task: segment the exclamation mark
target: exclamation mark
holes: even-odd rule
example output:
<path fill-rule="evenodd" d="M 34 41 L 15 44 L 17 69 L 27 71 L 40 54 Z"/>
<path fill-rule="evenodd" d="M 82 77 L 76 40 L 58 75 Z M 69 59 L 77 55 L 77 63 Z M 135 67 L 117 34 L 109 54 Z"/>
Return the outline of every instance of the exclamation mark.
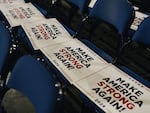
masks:
<path fill-rule="evenodd" d="M 123 109 L 119 110 L 119 112 L 123 112 L 121 111 L 125 110 L 125 108 L 121 108 Z"/>

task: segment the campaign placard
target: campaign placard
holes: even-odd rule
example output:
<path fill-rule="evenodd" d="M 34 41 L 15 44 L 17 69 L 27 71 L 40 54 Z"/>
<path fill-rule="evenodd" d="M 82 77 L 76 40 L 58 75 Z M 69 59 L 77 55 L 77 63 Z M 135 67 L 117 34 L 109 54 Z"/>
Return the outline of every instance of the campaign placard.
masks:
<path fill-rule="evenodd" d="M 0 9 L 1 11 L 1 7 L 2 8 L 9 7 L 5 5 L 17 4 L 24 3 L 25 3 L 24 0 L 0 0 Z"/>
<path fill-rule="evenodd" d="M 71 83 L 75 82 L 96 72 L 103 68 L 104 68 L 109 64 L 100 57 L 86 46 L 78 40 L 76 39 L 71 39 L 73 40 L 69 40 L 66 42 L 60 43 L 52 46 L 48 46 L 44 48 L 41 49 L 41 50 L 47 57 L 64 76 L 67 80 Z"/>
<path fill-rule="evenodd" d="M 35 50 L 38 49 L 42 48 L 46 46 L 62 42 L 67 41 L 71 39 L 72 39 L 71 35 L 69 34 L 59 21 L 54 18 L 46 19 L 44 18 L 39 21 L 39 20 L 31 22 L 28 22 L 21 25 L 27 35 L 33 46 Z"/>
<path fill-rule="evenodd" d="M 97 0 L 91 0 L 88 6 L 88 7 L 93 8 Z"/>
<path fill-rule="evenodd" d="M 135 17 L 133 22 L 131 26 L 131 30 L 132 29 L 136 31 L 138 27 L 144 19 L 144 18 L 148 17 L 148 15 L 138 11 L 135 11 Z"/>
<path fill-rule="evenodd" d="M 30 3 L 22 3 L 18 4 L 6 5 L 6 6 L 1 8 L 1 11 L 8 21 L 11 26 L 13 27 L 18 26 L 25 22 L 29 22 L 39 19 L 37 20 L 44 18 L 44 17 L 36 7 L 35 7 Z"/>
<path fill-rule="evenodd" d="M 96 73 L 90 76 L 75 83 L 74 84 L 80 91 L 84 93 L 88 98 L 103 110 L 107 113 L 149 113 L 150 103 L 150 97 L 149 99 L 150 93 L 150 89 L 149 89 L 139 82 L 125 73 L 120 70 L 116 67 L 112 65 L 111 65 Z"/>
<path fill-rule="evenodd" d="M 12 4 L 15 3 L 13 4 L 25 3 L 24 0 L 0 0 L 0 4 L 4 4 L 2 5 L 7 4 Z"/>

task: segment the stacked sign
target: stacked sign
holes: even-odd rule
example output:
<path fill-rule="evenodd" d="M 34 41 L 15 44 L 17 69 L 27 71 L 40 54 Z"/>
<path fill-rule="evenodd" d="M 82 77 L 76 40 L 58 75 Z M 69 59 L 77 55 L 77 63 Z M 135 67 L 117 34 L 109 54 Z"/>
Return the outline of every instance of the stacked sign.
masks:
<path fill-rule="evenodd" d="M 30 3 L 22 3 L 18 4 L 6 5 L 6 6 L 1 8 L 1 10 L 3 14 L 6 18 L 11 26 L 13 27 L 21 25 L 21 23 L 33 21 L 35 20 L 44 18 L 44 16 Z"/>
<path fill-rule="evenodd" d="M 70 35 L 62 25 L 62 24 L 58 22 L 55 18 L 50 18 L 52 19 L 40 19 L 40 22 L 39 20 L 35 21 L 29 22 L 22 24 L 22 27 L 27 35 L 32 44 L 35 50 L 36 49 L 42 48 L 49 45 L 56 44 L 62 42 L 67 41 L 71 39 L 72 39 L 71 35 Z"/>
<path fill-rule="evenodd" d="M 66 42 L 62 43 L 51 46 L 47 46 L 47 47 L 41 49 L 42 51 L 49 59 L 60 71 L 66 78 L 70 83 L 72 83 L 84 78 L 104 68 L 109 64 L 104 61 L 104 60 L 92 51 L 82 43 L 79 40 L 75 39 L 71 39 L 73 40 L 69 40 Z"/>
<path fill-rule="evenodd" d="M 86 78 L 75 83 L 74 85 L 77 87 L 95 103 L 107 113 L 149 113 L 150 104 L 150 100 L 149 96 L 150 94 L 150 89 L 144 86 L 140 83 L 123 72 L 114 66 L 112 65 L 109 66 L 94 74 Z"/>

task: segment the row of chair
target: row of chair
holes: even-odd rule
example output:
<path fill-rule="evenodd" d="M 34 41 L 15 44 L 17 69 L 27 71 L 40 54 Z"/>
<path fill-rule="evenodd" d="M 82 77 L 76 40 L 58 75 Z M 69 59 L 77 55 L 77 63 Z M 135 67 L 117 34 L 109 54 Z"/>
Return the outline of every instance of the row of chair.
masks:
<path fill-rule="evenodd" d="M 20 58 L 15 65 L 12 71 L 9 79 L 6 85 L 4 85 L 1 89 L 1 94 L 0 92 L 1 99 L 1 103 L 4 96 L 4 94 L 10 89 L 14 89 L 21 93 L 29 99 L 32 104 L 34 108 L 36 113 L 52 113 L 56 112 L 56 109 L 58 105 L 59 92 L 58 94 L 59 88 L 56 86 L 57 82 L 55 78 L 54 79 L 53 73 L 50 72 L 35 58 L 30 55 L 27 55 Z M 0 113 L 2 113 L 6 112 L 9 108 L 1 106 Z"/>
<path fill-rule="evenodd" d="M 126 0 L 97 0 L 97 1 L 92 9 L 88 10 L 89 12 L 85 13 L 87 14 L 83 16 L 82 17 L 80 24 L 76 33 L 73 33 L 73 36 L 79 39 L 98 54 L 107 61 L 117 65 L 117 66 L 121 67 L 123 67 L 119 65 L 124 65 L 130 69 L 123 69 L 129 74 L 131 70 L 136 73 L 140 75 L 141 77 L 146 79 L 146 81 L 149 81 L 149 77 L 148 75 L 150 71 L 149 70 L 148 65 L 150 64 L 149 59 L 149 34 L 147 30 L 148 30 L 149 20 L 148 18 L 144 20 L 136 32 L 132 37 L 129 37 L 128 32 L 133 21 L 135 17 L 135 12 L 131 3 L 130 3 Z M 93 33 L 95 33 L 98 32 L 97 36 Z M 83 0 L 85 3 L 89 1 Z M 78 8 L 80 6 L 76 5 L 78 2 L 75 4 Z M 86 32 L 88 35 L 83 34 Z M 106 45 L 102 44 L 106 42 Z M 108 48 L 109 44 L 111 46 Z M 146 23 L 146 25 L 143 24 Z M 87 30 L 88 27 L 88 32 Z M 140 30 L 143 29 L 145 30 Z M 131 69 L 130 71 L 128 70 Z"/>
<path fill-rule="evenodd" d="M 36 113 L 50 113 L 59 112 L 58 108 L 59 104 L 60 100 L 59 95 L 59 89 L 57 83 L 58 82 L 55 78 L 53 74 L 41 63 L 34 56 L 28 55 L 23 56 L 19 53 L 18 52 L 18 48 L 20 49 L 20 47 L 16 47 L 18 44 L 16 37 L 16 29 L 11 27 L 4 16 L 2 15 L 1 14 L 0 33 L 1 37 L 0 40 L 1 44 L 0 45 L 1 46 L 0 53 L 0 73 L 1 77 L 0 84 L 1 84 L 0 89 L 0 100 L 1 104 L 0 109 L 0 113 L 4 113 L 8 111 L 7 105 L 3 104 L 3 98 L 5 98 L 5 95 L 9 90 L 14 89 L 28 98 L 32 104 L 34 108 Z M 44 12 L 43 14 L 47 15 L 46 14 L 43 9 L 42 9 L 36 4 L 34 4 L 39 10 Z M 6 84 L 6 82 L 8 72 L 11 72 L 9 79 Z M 20 59 L 18 58 L 21 57 Z"/>
<path fill-rule="evenodd" d="M 150 87 L 150 79 L 149 75 L 150 71 L 149 64 L 150 66 L 150 53 L 149 48 L 150 36 L 149 32 L 150 22 L 150 17 L 146 18 L 141 24 L 138 28 L 138 29 L 132 37 L 128 37 L 128 32 L 133 21 L 135 16 L 133 7 L 126 3 L 128 2 L 125 0 L 123 4 L 123 0 L 121 1 L 98 0 L 93 8 L 94 9 L 90 9 L 89 13 L 86 17 L 82 19 L 79 30 L 73 35 L 79 39 L 98 54 L 102 57 L 107 61 L 112 63 L 122 70 L 128 74 L 148 87 Z M 94 18 L 95 20 L 96 18 L 94 26 L 93 24 L 91 28 L 88 32 L 90 34 L 86 36 L 84 36 L 84 32 L 88 26 L 92 24 L 91 23 L 87 24 L 88 21 L 91 22 L 90 18 L 92 18 L 92 23 Z M 113 54 L 112 52 L 112 48 L 111 46 L 109 51 L 107 47 L 107 46 L 112 44 L 113 46 L 115 42 L 116 46 L 114 47 L 115 49 Z M 94 34 L 94 29 L 95 31 L 97 27 L 98 29 L 97 31 L 99 35 L 96 37 Z M 114 38 L 118 37 L 119 41 L 118 41 L 117 45 L 113 38 Z M 107 41 L 106 46 L 105 48 L 102 40 Z M 106 27 L 114 28 L 114 30 L 112 31 Z M 105 33 L 103 37 L 101 34 L 102 34 L 101 32 Z M 102 27 L 98 28 L 99 23 Z M 116 31 L 117 35 L 113 33 Z M 88 103 L 87 100 L 86 103 Z M 107 24 L 108 26 L 105 25 Z"/>
<path fill-rule="evenodd" d="M 137 79 L 149 87 L 149 82 L 145 81 L 150 79 L 148 75 L 149 71 L 148 65 L 150 63 L 146 61 L 144 62 L 148 64 L 141 67 L 145 69 L 148 71 L 146 77 L 143 72 L 142 75 L 139 76 L 131 71 L 129 67 L 128 68 L 124 65 L 122 64 L 125 59 L 122 60 L 123 53 L 125 53 L 126 48 L 133 44 L 132 48 L 133 48 L 130 53 L 134 51 L 134 47 L 139 47 L 139 45 L 142 45 L 142 48 L 146 49 L 146 53 L 145 57 L 149 58 L 149 49 L 147 49 L 149 46 L 149 33 L 148 28 L 150 25 L 150 18 L 148 18 L 143 21 L 134 35 L 133 38 L 129 39 L 127 34 L 131 24 L 132 24 L 134 17 L 134 10 L 131 4 L 126 1 L 128 0 L 97 0 L 96 4 L 94 6 L 85 17 L 85 15 L 83 15 L 82 20 L 77 31 L 72 33 L 73 32 L 69 32 L 75 37 L 79 39 L 98 54 L 99 55 L 106 60 L 106 61 L 111 62 L 126 72 L 130 75 Z M 16 65 L 12 72 L 11 78 L 9 80 L 7 87 L 12 88 L 18 89 L 18 87 L 9 84 L 18 83 L 20 84 L 21 80 L 20 79 L 25 79 L 22 83 L 23 83 L 23 88 L 26 83 L 26 79 L 28 82 L 31 75 L 37 75 L 33 73 L 23 73 L 26 72 L 30 72 L 23 69 L 28 69 L 27 67 L 31 67 L 30 66 L 33 61 L 32 68 L 42 64 L 37 65 L 35 59 L 31 58 L 31 56 L 26 56 L 17 61 L 22 63 L 20 64 L 26 67 L 23 67 L 17 65 L 20 63 L 17 63 Z M 111 28 L 115 29 L 111 31 L 112 34 L 112 31 L 116 33 L 115 36 L 119 39 L 119 43 L 117 43 L 116 49 L 117 53 L 113 54 L 114 58 L 101 49 L 101 37 L 102 39 L 107 38 L 103 37 L 99 36 L 98 38 L 94 38 L 94 34 L 98 25 L 103 26 L 101 30 L 105 28 L 104 32 L 106 32 L 106 36 L 111 38 L 109 34 L 109 29 Z M 3 65 L 7 63 L 2 60 L 7 57 L 10 53 L 9 49 L 10 45 L 7 46 L 7 51 L 1 51 L 7 53 L 3 53 L 0 55 L 6 55 L 1 58 L 2 61 L 2 70 L 1 68 L 2 72 L 4 69 Z M 1 31 L 0 32 L 6 34 L 2 36 L 4 36 L 10 38 L 11 36 L 8 29 L 2 23 L 1 27 Z M 42 82 L 40 81 L 46 82 L 43 80 L 50 80 L 48 83 L 51 81 L 54 82 L 53 78 L 39 78 L 36 83 L 35 85 L 41 87 L 38 83 Z M 91 27 L 89 29 L 89 36 L 87 37 L 83 35 L 83 31 L 86 31 L 85 27 L 87 26 L 85 25 L 91 25 Z M 69 3 L 77 5 L 81 5 L 81 0 L 77 1 L 79 2 L 74 3 L 75 1 L 68 0 Z M 57 95 L 56 91 L 54 91 L 58 89 L 54 87 L 54 83 L 53 82 L 51 86 L 55 89 L 52 90 L 44 86 L 45 87 L 51 91 L 52 91 L 49 95 L 53 92 Z M 46 113 L 46 111 L 42 111 L 37 103 L 35 103 L 39 108 L 40 109 L 38 113 Z M 19 29 L 19 37 L 23 37 L 22 36 L 23 31 Z M 25 95 L 29 96 L 28 93 L 24 92 L 21 88 L 21 84 L 20 86 L 19 90 L 24 93 L 25 93 Z M 48 105 L 42 104 L 46 107 L 43 107 L 44 110 L 50 108 L 45 106 L 51 105 L 47 103 L 46 104 Z M 105 40 L 113 44 L 114 43 L 112 39 L 108 39 L 110 40 Z M 80 6 L 78 6 L 82 12 L 83 9 L 82 9 L 84 5 Z M 138 59 L 144 59 L 142 58 L 133 57 L 133 60 Z M 31 77 L 34 77 L 30 79 L 32 84 L 33 79 L 37 77 L 33 76 Z M 65 27 L 67 30 L 72 31 L 71 29 L 66 26 Z M 83 4 L 90 2 L 88 0 L 88 2 L 83 0 Z M 146 78 L 142 80 L 140 76 L 144 76 Z M 133 67 L 133 63 L 129 61 L 128 63 L 131 63 L 131 67 Z M 95 24 L 88 23 L 90 24 L 86 24 L 89 22 L 93 22 Z M 8 43 L 6 41 L 7 44 L 2 47 L 5 48 Z M 39 90 L 35 91 L 41 94 Z M 47 77 L 52 75 L 48 74 L 47 73 Z M 37 70 L 41 70 L 42 72 L 42 69 L 34 69 Z M 25 78 L 23 78 L 27 75 L 30 75 Z M 9 61 L 6 58 L 5 61 Z M 52 102 L 50 99 L 48 102 Z M 42 74 L 38 75 L 41 77 Z M 20 74 L 21 76 L 19 80 L 19 78 Z M 8 40 L 11 42 L 11 39 Z M 18 68 L 19 67 L 19 72 L 17 68 Z M 31 92 L 31 88 L 29 92 Z M 32 101 L 32 97 L 30 97 Z M 54 103 L 57 101 L 53 101 Z M 53 100 L 56 100 L 56 96 L 55 99 Z M 53 105 L 52 110 L 54 107 Z M 138 53 L 137 56 L 139 56 Z M 13 80 L 13 82 L 10 81 Z M 136 51 L 134 54 L 135 55 Z M 137 71 L 136 69 L 135 72 Z"/>
<path fill-rule="evenodd" d="M 133 21 L 135 16 L 135 12 L 132 5 L 126 0 L 116 0 L 110 1 L 104 0 L 97 0 L 96 4 L 94 6 L 86 17 L 82 19 L 79 30 L 76 32 L 75 37 L 77 37 L 83 41 L 83 43 L 84 43 L 107 61 L 112 63 L 115 64 L 128 73 L 132 71 L 138 74 L 143 78 L 147 80 L 143 82 L 147 83 L 146 81 L 150 81 L 148 74 L 150 73 L 150 69 L 148 67 L 150 63 L 149 60 L 149 33 L 148 29 L 149 23 L 149 17 L 145 19 L 139 27 L 135 34 L 131 37 L 128 36 L 128 32 Z M 110 32 L 110 30 L 106 31 L 104 31 L 105 35 L 104 37 L 100 35 L 96 37 L 95 37 L 93 32 L 97 27 L 99 33 L 101 29 L 102 30 L 105 29 L 105 25 L 99 29 L 97 26 L 98 26 L 99 23 L 101 27 L 103 24 L 107 24 L 110 28 L 114 28 L 116 30 Z M 83 36 L 82 29 L 83 31 L 85 30 L 83 26 L 87 25 L 91 25 L 91 23 L 89 24 L 86 23 L 91 20 L 89 19 L 96 19 L 95 24 L 90 29 L 88 38 Z M 104 40 L 113 45 L 115 42 L 116 46 L 112 48 L 115 48 L 114 53 L 112 53 L 112 49 L 109 51 L 102 46 L 101 45 L 103 40 Z M 113 38 L 115 37 L 116 38 L 117 37 L 119 41 L 116 43 Z M 115 31 L 117 35 L 112 35 Z M 124 69 L 121 65 L 123 65 Z M 126 65 L 126 69 L 125 69 L 124 65 L 125 67 Z"/>

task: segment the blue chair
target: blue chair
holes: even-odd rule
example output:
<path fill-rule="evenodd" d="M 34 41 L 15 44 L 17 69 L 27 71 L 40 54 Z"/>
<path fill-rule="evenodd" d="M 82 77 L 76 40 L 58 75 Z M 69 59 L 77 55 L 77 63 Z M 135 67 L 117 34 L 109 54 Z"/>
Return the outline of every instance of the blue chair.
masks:
<path fill-rule="evenodd" d="M 70 34 L 74 34 L 75 32 L 70 28 L 74 28 L 75 27 L 74 31 L 78 25 L 73 27 L 72 27 L 72 23 L 74 23 L 74 22 L 78 24 L 78 23 L 81 19 L 83 17 L 88 14 L 89 10 L 88 12 L 88 6 L 91 0 L 63 0 L 62 3 L 62 5 L 60 9 L 59 7 L 60 11 L 62 7 L 63 8 L 67 8 L 66 9 L 65 12 L 61 12 L 61 15 L 60 12 L 56 12 L 58 13 L 56 17 L 58 17 L 58 18 L 64 25 L 69 32 Z M 66 3 L 67 3 L 67 7 L 66 7 Z M 76 20 L 73 19 L 76 18 Z M 64 11 L 63 9 L 62 11 Z"/>
<path fill-rule="evenodd" d="M 78 7 L 81 12 L 84 12 L 85 8 L 84 10 L 85 6 L 87 7 L 88 3 L 89 5 L 90 0 L 66 0 L 70 3 L 73 4 L 77 7 Z"/>
<path fill-rule="evenodd" d="M 17 31 L 17 34 L 19 35 L 17 35 L 19 39 L 18 38 L 19 42 L 21 42 L 19 41 L 23 42 L 24 46 L 28 52 L 33 54 L 34 52 L 35 54 L 35 51 L 32 45 L 24 32 L 25 31 L 21 28 L 20 27 Z M 82 0 L 79 1 L 71 0 L 66 1 L 72 4 L 72 6 L 69 14 L 71 15 L 76 13 L 72 12 L 73 10 L 77 8 L 78 9 L 82 11 L 80 12 L 84 12 L 84 10 L 85 4 L 86 6 L 89 2 L 89 0 L 84 0 L 80 1 Z M 64 27 L 65 27 L 68 32 L 72 35 L 75 33 L 71 28 L 67 26 L 62 22 Z M 49 16 L 50 15 L 51 9 L 51 7 L 48 12 Z M 40 7 L 38 6 L 37 5 L 37 4 L 33 4 L 37 6 L 35 7 Z M 73 18 L 73 16 L 68 17 L 71 18 Z M 57 1 L 55 2 L 59 2 L 61 1 Z M 52 2 L 54 0 L 50 1 Z M 44 16 L 46 16 L 45 13 Z M 34 3 L 34 1 L 32 2 Z M 36 52 L 37 54 L 37 51 Z"/>
<path fill-rule="evenodd" d="M 72 19 L 75 14 L 76 12 L 77 14 L 78 9 L 80 11 L 81 15 L 89 14 L 88 13 L 88 4 L 89 4 L 91 0 L 67 0 L 67 2 L 71 4 L 71 8 L 69 16 L 69 23 L 70 23 Z"/>
<path fill-rule="evenodd" d="M 17 45 L 18 47 L 20 43 L 20 39 L 17 38 L 20 37 L 18 36 L 23 37 L 26 35 L 24 34 L 23 33 L 20 29 L 21 29 L 20 26 L 15 27 L 11 27 L 9 23 L 6 18 L 0 10 L 0 20 L 2 23 L 6 23 L 4 24 L 10 31 L 9 35 L 11 32 L 12 38 L 11 40 L 13 41 L 13 44 Z M 46 17 L 48 17 L 48 15 L 49 15 L 47 11 L 41 7 L 40 6 L 39 4 L 35 3 L 35 0 L 34 2 L 31 0 L 24 0 L 25 2 L 26 3 L 31 2 L 37 9 L 38 10 Z M 28 40 L 27 44 L 28 43 L 31 48 L 31 45 Z M 2 34 L 7 35 L 7 33 L 5 32 Z M 27 40 L 29 39 L 24 39 L 24 38 L 22 39 Z M 20 34 L 17 34 L 18 33 Z"/>
<path fill-rule="evenodd" d="M 128 0 L 97 0 L 97 1 L 94 6 L 90 11 L 88 16 L 82 20 L 79 30 L 76 33 L 74 37 L 76 37 L 78 38 L 85 44 L 108 62 L 113 62 L 113 58 L 118 54 L 113 55 L 109 53 L 108 53 L 104 50 L 105 48 L 102 49 L 101 45 L 100 45 L 102 41 L 101 38 L 103 38 L 100 33 L 98 32 L 102 32 L 100 30 L 103 30 L 104 27 L 107 31 L 104 30 L 105 33 L 106 31 L 107 41 L 110 43 L 115 43 L 113 38 L 116 38 L 116 36 L 118 37 L 117 41 L 119 40 L 118 44 L 116 45 L 115 50 L 116 52 L 120 51 L 126 40 L 125 38 L 129 29 L 131 24 L 133 21 L 135 14 L 134 10 L 131 4 L 126 1 Z M 98 111 L 99 113 L 103 113 L 105 112 L 101 109 L 95 106 L 86 96 L 81 93 L 81 97 L 85 103 L 96 111 Z M 89 30 L 90 35 L 86 38 L 82 38 L 82 31 L 87 24 L 88 21 L 92 21 L 91 20 L 95 22 L 91 27 L 90 32 Z M 94 36 L 92 36 L 94 32 L 97 28 L 97 31 L 99 34 L 98 38 Z M 110 34 L 113 32 L 117 35 L 111 39 L 111 35 L 107 35 Z M 97 27 L 100 23 L 100 29 Z M 106 42 L 106 47 L 108 46 Z M 109 30 L 109 29 L 113 29 L 114 30 Z M 104 26 L 102 25 L 106 25 L 106 27 Z M 107 27 L 108 27 L 110 28 L 106 29 Z"/>
<path fill-rule="evenodd" d="M 126 0 L 97 0 L 97 1 L 92 9 L 90 10 L 89 15 L 82 20 L 80 27 L 77 32 L 76 31 L 75 37 L 80 37 L 82 34 L 83 27 L 85 27 L 85 26 L 90 19 L 93 21 L 95 19 L 94 24 L 91 24 L 88 38 L 81 39 L 83 42 L 84 43 L 96 52 L 107 61 L 110 62 L 112 62 L 112 60 L 115 55 L 111 55 L 106 52 L 104 52 L 106 51 L 99 48 L 101 48 L 101 44 L 100 43 L 102 39 L 104 39 L 106 40 L 105 37 L 99 36 L 95 38 L 95 36 L 92 37 L 93 33 L 97 28 L 98 25 L 102 26 L 102 24 L 103 24 L 113 30 L 114 31 L 109 31 L 109 29 L 104 30 L 105 34 L 110 34 L 110 32 L 116 33 L 115 34 L 114 36 L 118 38 L 117 41 L 120 42 L 116 44 L 115 47 L 119 49 L 122 46 L 126 39 L 125 38 L 129 29 L 131 24 L 133 21 L 135 14 L 134 10 L 131 4 Z M 108 39 L 107 42 L 112 43 L 110 44 L 116 43 L 111 41 L 114 39 Z M 97 29 L 101 31 L 97 31 L 100 32 L 103 30 L 103 26 L 101 29 Z M 107 36 L 107 38 L 110 37 L 112 36 Z M 97 48 L 99 49 L 94 49 Z M 116 48 L 115 51 L 116 53 Z"/>
<path fill-rule="evenodd" d="M 149 49 L 150 45 L 150 29 L 149 31 L 150 23 L 150 17 L 146 17 L 139 26 L 137 30 L 131 39 L 132 40 L 125 44 L 117 59 L 115 64 L 124 71 L 136 79 L 141 82 L 145 85 L 149 87 L 150 87 L 150 75 L 149 77 L 150 69 L 149 70 L 150 62 L 150 53 Z"/>
<path fill-rule="evenodd" d="M 0 79 L 1 83 L 6 77 L 5 75 L 7 75 L 9 68 L 8 70 L 9 66 L 10 62 L 9 63 L 10 55 L 11 40 L 11 35 L 9 31 L 4 24 L 0 22 L 0 71 L 1 79 L 0 77 L 1 81 Z"/>
<path fill-rule="evenodd" d="M 9 89 L 14 89 L 20 92 L 26 96 L 31 102 L 33 105 L 36 112 L 37 113 L 55 113 L 57 104 L 58 90 L 58 89 L 59 88 L 55 87 L 56 81 L 53 76 L 41 63 L 31 56 L 30 55 L 26 55 L 26 56 L 21 57 L 17 62 L 14 67 L 11 74 L 7 84 L 6 85 L 5 90 L 6 90 L 5 92 Z M 2 95 L 6 94 L 3 92 L 4 94 Z M 1 98 L 3 98 L 2 96 Z"/>

